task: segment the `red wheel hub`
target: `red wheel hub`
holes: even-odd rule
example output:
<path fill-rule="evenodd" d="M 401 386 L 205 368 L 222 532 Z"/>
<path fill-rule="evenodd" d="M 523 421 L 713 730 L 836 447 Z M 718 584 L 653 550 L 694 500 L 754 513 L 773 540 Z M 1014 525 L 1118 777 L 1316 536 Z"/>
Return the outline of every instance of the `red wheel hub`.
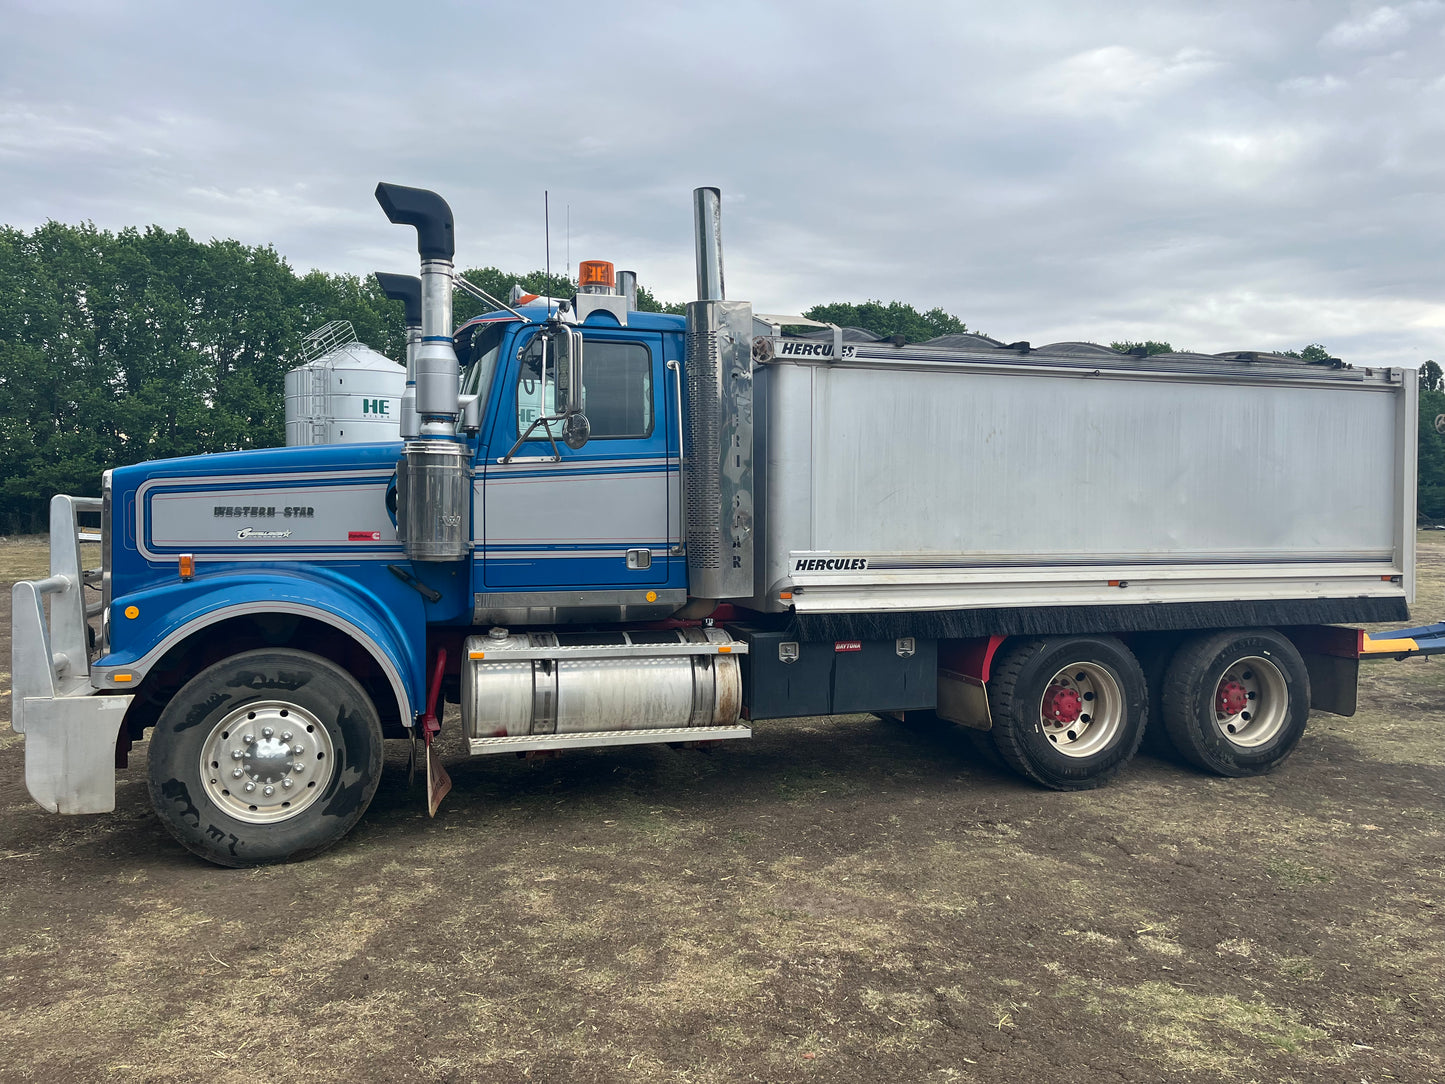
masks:
<path fill-rule="evenodd" d="M 1082 699 L 1076 690 L 1060 685 L 1051 685 L 1045 692 L 1042 702 L 1042 714 L 1044 719 L 1053 722 L 1065 724 L 1076 722 L 1082 712 Z"/>
<path fill-rule="evenodd" d="M 1228 716 L 1237 715 L 1247 707 L 1249 700 L 1247 691 L 1240 681 L 1233 679 L 1229 679 L 1220 682 L 1217 690 L 1216 703 L 1216 709 L 1218 713 Z"/>

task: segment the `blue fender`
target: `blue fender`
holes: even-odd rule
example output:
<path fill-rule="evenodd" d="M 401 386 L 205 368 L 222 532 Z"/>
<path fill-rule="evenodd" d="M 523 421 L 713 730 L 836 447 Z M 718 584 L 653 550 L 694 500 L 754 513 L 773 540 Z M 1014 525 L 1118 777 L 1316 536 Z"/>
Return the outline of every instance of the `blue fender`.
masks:
<path fill-rule="evenodd" d="M 394 688 L 402 721 L 409 726 L 425 702 L 426 617 L 422 598 L 375 561 L 351 565 L 265 566 L 205 574 L 126 595 L 112 602 L 109 620 L 111 652 L 91 667 L 92 684 L 99 689 L 130 690 L 174 646 L 210 625 L 238 616 L 269 613 L 293 614 L 314 618 L 343 631 L 372 655 Z"/>

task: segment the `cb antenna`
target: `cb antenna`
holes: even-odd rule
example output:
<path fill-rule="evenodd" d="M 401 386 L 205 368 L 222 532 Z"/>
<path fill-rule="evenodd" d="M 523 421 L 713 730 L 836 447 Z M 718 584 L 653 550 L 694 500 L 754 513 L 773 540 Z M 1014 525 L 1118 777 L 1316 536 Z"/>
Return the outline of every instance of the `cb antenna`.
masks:
<path fill-rule="evenodd" d="M 550 292 L 551 281 L 550 274 L 550 237 L 549 214 L 549 192 L 544 189 L 544 238 L 546 251 L 545 256 L 545 291 L 548 316 L 550 317 L 551 312 L 550 301 L 551 303 Z"/>

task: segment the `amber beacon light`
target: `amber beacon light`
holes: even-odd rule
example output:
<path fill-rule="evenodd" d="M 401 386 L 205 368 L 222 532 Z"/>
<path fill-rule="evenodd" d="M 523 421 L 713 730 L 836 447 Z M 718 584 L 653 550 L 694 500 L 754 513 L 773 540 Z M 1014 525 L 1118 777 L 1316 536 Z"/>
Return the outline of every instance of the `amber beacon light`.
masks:
<path fill-rule="evenodd" d="M 614 265 L 610 261 L 592 260 L 580 262 L 578 285 L 582 288 L 601 288 L 609 291 L 613 289 L 615 280 Z"/>

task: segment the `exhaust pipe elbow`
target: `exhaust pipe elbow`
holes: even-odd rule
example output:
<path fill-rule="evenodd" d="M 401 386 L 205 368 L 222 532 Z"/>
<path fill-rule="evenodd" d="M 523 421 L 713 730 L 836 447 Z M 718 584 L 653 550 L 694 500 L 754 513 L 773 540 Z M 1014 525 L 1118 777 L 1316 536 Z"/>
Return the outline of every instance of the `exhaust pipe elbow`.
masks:
<path fill-rule="evenodd" d="M 453 260 L 455 252 L 454 225 L 451 209 L 441 196 L 428 190 L 380 182 L 375 191 L 375 197 L 390 221 L 396 224 L 416 227 L 418 238 L 418 251 L 422 260 Z"/>
<path fill-rule="evenodd" d="M 373 274 L 387 299 L 403 301 L 405 313 L 405 327 L 410 328 L 420 328 L 422 321 L 422 289 L 421 280 L 416 276 L 410 276 L 377 271 Z"/>

